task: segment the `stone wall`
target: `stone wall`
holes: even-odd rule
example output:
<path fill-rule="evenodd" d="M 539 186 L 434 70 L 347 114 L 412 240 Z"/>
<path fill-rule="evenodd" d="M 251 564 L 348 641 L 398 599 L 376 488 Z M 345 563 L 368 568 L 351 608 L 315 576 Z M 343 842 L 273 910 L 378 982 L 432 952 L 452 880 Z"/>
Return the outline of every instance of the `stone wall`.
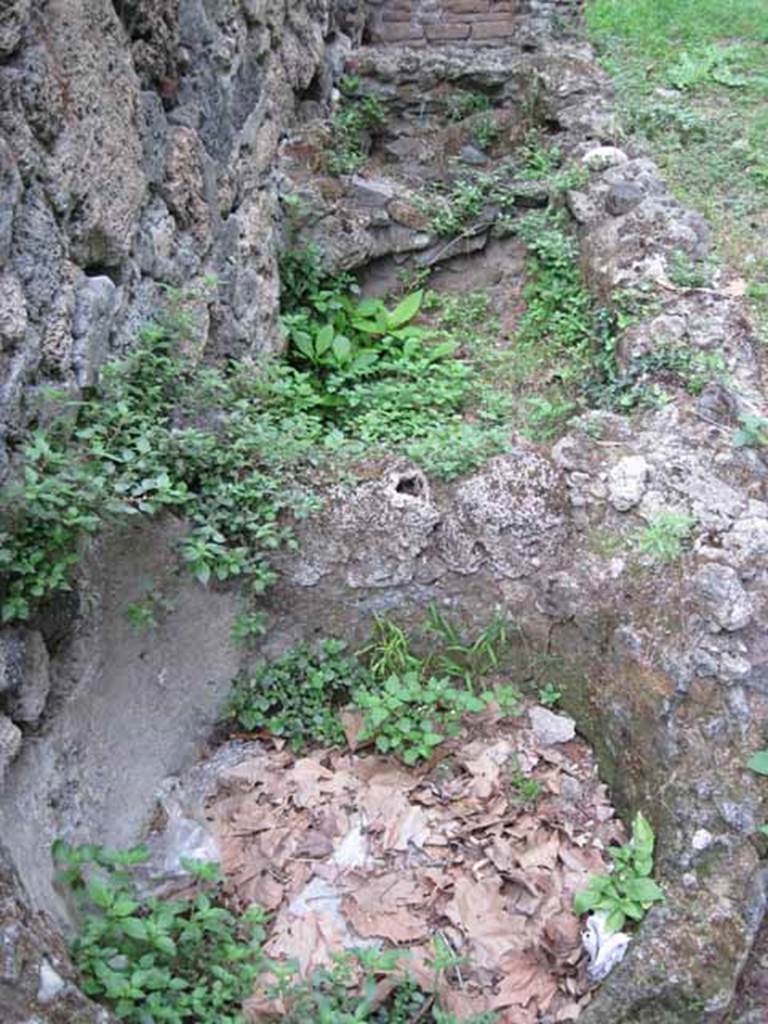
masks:
<path fill-rule="evenodd" d="M 374 43 L 396 44 L 420 47 L 430 45 L 507 45 L 517 41 L 529 22 L 532 15 L 554 15 L 569 16 L 580 8 L 580 0 L 369 0 L 369 40 Z"/>
<path fill-rule="evenodd" d="M 199 309 L 201 325 L 221 353 L 273 348 L 278 289 L 273 239 L 276 199 L 268 177 L 281 135 L 304 100 L 321 100 L 331 92 L 328 62 L 344 39 L 336 30 L 336 0 L 223 0 L 217 4 L 193 0 L 7 0 L 0 11 L 0 482 L 7 471 L 8 454 L 24 427 L 48 412 L 47 384 L 73 397 L 93 382 L 104 359 L 131 344 L 138 325 L 158 311 L 165 287 L 200 288 L 209 274 L 218 280 Z M 361 3 L 338 0 L 344 27 L 351 32 L 361 20 Z"/>

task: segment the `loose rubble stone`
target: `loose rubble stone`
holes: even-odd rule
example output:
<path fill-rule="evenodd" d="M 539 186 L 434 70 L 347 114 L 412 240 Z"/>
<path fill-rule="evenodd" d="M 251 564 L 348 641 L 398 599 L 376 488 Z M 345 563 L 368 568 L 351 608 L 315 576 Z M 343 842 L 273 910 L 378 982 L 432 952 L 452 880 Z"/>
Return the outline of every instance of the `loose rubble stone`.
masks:
<path fill-rule="evenodd" d="M 384 207 L 395 198 L 396 192 L 394 184 L 384 179 L 372 178 L 368 179 L 357 176 L 351 178 L 352 200 L 364 206 L 375 207 Z"/>
<path fill-rule="evenodd" d="M 532 727 L 538 741 L 544 745 L 553 745 L 570 741 L 575 735 L 575 723 L 570 717 L 554 713 L 543 707 L 535 707 L 530 710 L 529 715 Z"/>
<path fill-rule="evenodd" d="M 459 155 L 462 162 L 474 166 L 481 166 L 488 163 L 488 156 L 483 151 L 472 145 L 469 144 L 462 147 Z"/>
<path fill-rule="evenodd" d="M 617 147 L 609 146 L 601 146 L 588 150 L 583 156 L 582 161 L 589 169 L 598 171 L 606 168 L 626 163 L 629 159 L 626 153 Z"/>
<path fill-rule="evenodd" d="M 57 998 L 65 987 L 66 983 L 62 977 L 58 974 L 46 959 L 42 963 L 40 969 L 40 984 L 37 994 L 37 998 L 40 1003 L 44 1005 L 50 1003 Z"/>

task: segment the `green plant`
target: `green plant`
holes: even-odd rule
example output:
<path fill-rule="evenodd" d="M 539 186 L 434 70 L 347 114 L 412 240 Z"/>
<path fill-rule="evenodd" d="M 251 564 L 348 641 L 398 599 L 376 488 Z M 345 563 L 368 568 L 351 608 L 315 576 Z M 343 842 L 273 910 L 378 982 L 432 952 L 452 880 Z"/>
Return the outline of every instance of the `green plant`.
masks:
<path fill-rule="evenodd" d="M 452 358 L 459 344 L 451 335 L 432 333 L 412 321 L 419 315 L 424 296 L 421 291 L 409 293 L 392 309 L 381 299 L 360 300 L 340 283 L 324 279 L 317 272 L 310 287 L 304 288 L 297 303 L 295 289 L 287 296 L 289 312 L 281 318 L 291 341 L 290 357 L 295 366 L 276 370 L 274 380 L 285 400 L 323 421 L 329 437 L 323 442 L 337 454 L 344 448 L 378 445 L 402 450 L 428 470 L 448 478 L 473 468 L 508 445 L 508 435 L 501 426 L 507 414 L 500 401 L 489 401 L 492 391 L 482 386 L 477 374 L 465 359 Z M 472 423 L 464 417 L 470 407 L 475 413 Z"/>
<path fill-rule="evenodd" d="M 385 111 L 378 99 L 374 96 L 358 94 L 359 78 L 346 77 L 339 107 L 331 119 L 331 135 L 330 148 L 326 161 L 329 172 L 336 175 L 353 173 L 363 165 L 367 157 L 368 136 L 382 127 L 386 120 Z"/>
<path fill-rule="evenodd" d="M 412 651 L 411 639 L 404 629 L 391 620 L 375 615 L 371 641 L 359 651 L 358 655 L 365 660 L 370 671 L 376 679 L 383 680 L 392 675 L 396 675 L 415 670 L 420 671 L 424 661 Z"/>
<path fill-rule="evenodd" d="M 77 407 L 76 417 L 59 420 L 45 433 L 37 431 L 23 448 L 20 472 L 4 489 L 0 552 L 4 619 L 27 618 L 34 605 L 58 590 L 67 589 L 82 549 L 82 539 L 111 523 L 139 516 L 150 517 L 170 508 L 190 525 L 180 545 L 182 559 L 201 583 L 245 576 L 256 593 L 263 591 L 276 578 L 268 563 L 269 552 L 290 541 L 289 518 L 304 515 L 314 506 L 310 491 L 299 484 L 297 468 L 316 445 L 322 427 L 293 401 L 288 408 L 263 370 L 245 362 L 222 371 L 199 363 L 194 353 L 181 355 L 182 342 L 188 347 L 188 322 L 171 310 L 167 319 L 143 329 L 138 346 L 125 359 L 104 367 L 100 392 Z"/>
<path fill-rule="evenodd" d="M 698 395 L 710 381 L 724 379 L 726 364 L 722 353 L 718 351 L 707 352 L 692 349 L 685 345 L 660 343 L 653 350 L 641 354 L 634 358 L 623 372 L 590 386 L 590 394 L 597 404 L 620 411 L 628 412 L 637 407 L 650 407 L 658 404 L 660 389 L 653 377 L 661 376 L 664 381 L 684 388 L 689 394 Z"/>
<path fill-rule="evenodd" d="M 383 753 L 394 753 L 409 765 L 430 757 L 435 747 L 442 743 L 446 737 L 458 734 L 461 718 L 466 713 L 483 711 L 487 705 L 483 699 L 452 685 L 448 678 L 423 677 L 416 671 L 388 677 L 381 686 L 374 689 L 364 686 L 354 691 L 352 697 L 354 705 L 363 712 L 363 728 L 358 742 L 374 741 L 377 750 Z"/>
<path fill-rule="evenodd" d="M 553 707 L 557 705 L 562 695 L 561 691 L 557 687 L 554 683 L 548 681 L 538 690 L 538 699 L 541 704 L 547 707 Z"/>
<path fill-rule="evenodd" d="M 358 654 L 366 663 L 371 678 L 352 693 L 353 704 L 363 712 L 364 720 L 361 742 L 373 740 L 380 751 L 395 753 L 408 764 L 427 758 L 446 736 L 457 734 L 463 715 L 483 711 L 493 702 L 504 715 L 519 715 L 521 695 L 515 687 L 509 684 L 486 687 L 477 692 L 479 681 L 499 671 L 509 644 L 509 626 L 499 613 L 471 640 L 463 639 L 460 630 L 432 603 L 419 633 L 424 653 L 417 652 L 416 639 L 390 620 L 375 619 L 373 638 Z"/>
<path fill-rule="evenodd" d="M 667 563 L 682 557 L 685 545 L 696 522 L 695 518 L 688 515 L 667 510 L 657 513 L 649 522 L 646 528 L 636 534 L 636 542 L 639 550 L 657 561 Z"/>
<path fill-rule="evenodd" d="M 442 641 L 441 647 L 427 657 L 426 662 L 430 671 L 437 671 L 451 677 L 462 679 L 469 689 L 473 689 L 477 678 L 482 678 L 498 671 L 509 646 L 509 630 L 507 622 L 503 615 L 497 612 L 486 627 L 481 630 L 472 641 L 464 641 L 458 628 L 441 612 L 433 601 L 428 607 L 426 620 L 422 629 L 426 635 Z M 517 701 L 520 695 L 515 691 Z"/>
<path fill-rule="evenodd" d="M 60 882 L 73 894 L 81 914 L 80 930 L 72 945 L 73 958 L 81 973 L 83 991 L 108 1007 L 119 1019 L 138 1024 L 161 1021 L 170 1024 L 245 1024 L 241 1004 L 256 988 L 281 1000 L 285 1008 L 284 1024 L 410 1024 L 416 1018 L 435 1024 L 459 1024 L 454 1016 L 442 1012 L 433 997 L 422 991 L 406 970 L 407 951 L 363 949 L 338 954 L 329 967 L 316 970 L 309 979 L 300 978 L 295 964 L 269 961 L 263 952 L 267 916 L 255 905 L 238 918 L 224 904 L 219 870 L 216 864 L 187 861 L 182 862 L 195 881 L 195 892 L 178 898 L 145 897 L 139 893 L 133 872 L 149 857 L 145 847 L 116 852 L 93 844 L 73 847 L 58 839 L 52 848 Z M 436 947 L 435 971 L 446 970 L 453 962 Z M 494 1016 L 473 1017 L 467 1024 L 493 1024 Z M 387 978 L 389 993 L 382 998 L 380 981 Z"/>
<path fill-rule="evenodd" d="M 692 289 L 701 288 L 708 288 L 712 286 L 713 270 L 711 264 L 702 261 L 696 262 L 683 250 L 677 250 L 668 258 L 667 269 L 667 274 L 671 282 L 679 287 Z"/>
<path fill-rule="evenodd" d="M 768 419 L 752 414 L 740 414 L 738 418 L 740 426 L 733 434 L 733 443 L 735 447 L 749 447 L 759 449 L 768 446 Z"/>
<path fill-rule="evenodd" d="M 231 632 L 231 638 L 236 644 L 245 646 L 263 637 L 266 632 L 268 617 L 267 613 L 260 611 L 249 613 L 239 613 L 235 618 Z"/>
<path fill-rule="evenodd" d="M 474 113 L 486 111 L 490 108 L 490 101 L 487 95 L 473 91 L 456 91 L 449 96 L 446 109 L 448 119 L 452 121 L 460 121 Z"/>
<path fill-rule="evenodd" d="M 551 398 L 544 395 L 537 395 L 527 398 L 527 422 L 525 430 L 526 435 L 537 441 L 546 441 L 558 436 L 566 424 L 579 407 L 577 402 L 564 396 L 553 390 Z"/>
<path fill-rule="evenodd" d="M 126 608 L 126 616 L 130 624 L 137 630 L 153 629 L 158 626 L 158 614 L 170 612 L 174 606 L 172 602 L 154 587 L 149 589 L 143 598 L 136 602 L 130 603 Z"/>
<path fill-rule="evenodd" d="M 405 265 L 398 270 L 397 275 L 397 279 L 402 291 L 407 292 L 423 289 L 429 280 L 434 268 L 430 266 L 420 267 L 411 263 Z"/>
<path fill-rule="evenodd" d="M 653 903 L 663 901 L 664 895 L 660 887 L 652 878 L 655 837 L 652 828 L 639 811 L 633 820 L 631 841 L 623 846 L 610 848 L 609 852 L 612 860 L 612 868 L 609 874 L 590 876 L 587 888 L 576 894 L 574 901 L 574 909 L 578 916 L 591 910 L 604 911 L 608 914 L 606 925 L 610 933 L 620 930 L 627 920 L 640 921 Z"/>
<path fill-rule="evenodd" d="M 441 237 L 450 237 L 460 233 L 467 225 L 479 215 L 488 199 L 489 191 L 487 180 L 478 176 L 474 178 L 468 177 L 457 181 L 443 197 L 442 201 L 436 200 L 426 208 L 431 217 L 431 229 Z"/>
<path fill-rule="evenodd" d="M 144 1024 L 149 1020 L 180 1024 L 241 1024 L 244 1020 L 240 1008 L 266 963 L 261 950 L 266 916 L 255 906 L 238 920 L 223 904 L 218 875 L 212 866 L 187 864 L 198 875 L 197 893 L 177 900 L 139 896 L 133 877 L 133 869 L 149 857 L 145 848 L 116 853 L 94 845 L 73 847 L 59 840 L 53 846 L 54 859 L 61 869 L 60 878 L 76 898 L 83 919 L 79 933 L 72 945 L 72 956 L 80 972 L 83 991 L 112 1009 L 120 1020 Z"/>
<path fill-rule="evenodd" d="M 365 948 L 349 951 L 335 956 L 330 966 L 316 970 L 308 980 L 298 978 L 292 965 L 271 965 L 277 980 L 270 990 L 273 995 L 279 995 L 285 1009 L 283 1024 L 412 1024 L 419 1020 L 427 1024 L 459 1024 L 458 1018 L 440 1009 L 433 996 L 422 990 L 407 973 L 408 950 L 381 950 Z M 437 947 L 432 963 L 438 974 L 453 962 Z M 483 1014 L 469 1019 L 464 1024 L 494 1024 L 497 1018 L 495 1014 Z M 382 998 L 382 982 L 386 982 L 387 995 Z"/>
<path fill-rule="evenodd" d="M 472 134 L 478 146 L 482 149 L 488 149 L 498 140 L 501 134 L 501 128 L 491 114 L 486 114 L 478 117 L 474 120 L 472 127 Z"/>
<path fill-rule="evenodd" d="M 755 259 L 764 254 L 768 213 L 764 201 L 766 150 L 765 16 L 760 0 L 744 0 L 737 5 L 722 4 L 721 0 L 702 0 L 694 5 L 687 0 L 640 0 L 630 5 L 607 0 L 590 0 L 585 9 L 591 37 L 615 83 L 623 132 L 644 136 L 674 193 L 686 206 L 700 210 L 713 228 L 713 249 L 729 278 L 742 278 L 750 286 Z M 707 285 L 708 267 L 704 275 L 689 285 L 685 267 L 682 287 Z"/>
<path fill-rule="evenodd" d="M 523 161 L 523 167 L 521 171 L 521 177 L 528 179 L 534 179 L 548 178 L 555 174 L 561 166 L 563 161 L 562 151 L 556 146 L 544 143 L 537 132 L 531 131 L 527 135 L 520 154 Z"/>
<path fill-rule="evenodd" d="M 299 646 L 290 650 L 272 662 L 262 662 L 251 676 L 235 681 L 227 710 L 229 716 L 247 731 L 266 730 L 275 736 L 287 739 L 293 751 L 300 751 L 310 742 L 325 744 L 342 743 L 344 736 L 336 709 L 345 702 L 351 690 L 365 680 L 365 673 L 356 658 L 344 655 L 346 645 L 341 640 L 327 639 L 316 647 Z"/>
<path fill-rule="evenodd" d="M 542 789 L 541 785 L 538 781 L 527 776 L 522 770 L 517 756 L 513 756 L 509 764 L 509 783 L 516 792 L 520 801 L 526 804 L 535 803 L 541 794 Z"/>
<path fill-rule="evenodd" d="M 424 308 L 438 313 L 440 327 L 447 332 L 461 331 L 469 333 L 470 329 L 473 333 L 479 330 L 493 330 L 498 328 L 498 319 L 490 316 L 489 297 L 485 291 L 470 291 L 468 292 L 445 293 L 429 292 L 425 294 Z"/>

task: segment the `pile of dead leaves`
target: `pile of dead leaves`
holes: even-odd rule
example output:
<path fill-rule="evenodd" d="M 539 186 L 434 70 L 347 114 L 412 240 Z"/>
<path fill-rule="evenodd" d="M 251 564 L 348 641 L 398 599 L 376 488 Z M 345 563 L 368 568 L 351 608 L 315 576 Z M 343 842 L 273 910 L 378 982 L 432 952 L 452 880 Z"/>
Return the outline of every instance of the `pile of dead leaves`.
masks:
<path fill-rule="evenodd" d="M 228 886 L 242 906 L 255 902 L 272 912 L 267 956 L 296 960 L 306 976 L 342 950 L 366 945 L 409 948 L 408 970 L 427 990 L 436 986 L 439 1005 L 462 1018 L 488 1010 L 498 1011 L 501 1023 L 528 1024 L 574 1020 L 590 997 L 580 938 L 580 925 L 571 908 L 574 893 L 585 886 L 588 874 L 607 870 L 606 845 L 624 839 L 588 748 L 577 739 L 549 746 L 538 741 L 526 715 L 502 724 L 490 713 L 462 738 L 442 746 L 429 764 L 412 771 L 393 759 L 362 752 L 321 751 L 299 759 L 285 750 L 260 749 L 224 774 L 210 813 Z M 436 936 L 463 960 L 437 977 L 429 965 Z M 253 1021 L 272 1020 L 279 1007 L 256 995 L 247 1011 Z M 533 779 L 541 786 L 538 798 L 525 800 L 520 791 L 520 779 Z"/>

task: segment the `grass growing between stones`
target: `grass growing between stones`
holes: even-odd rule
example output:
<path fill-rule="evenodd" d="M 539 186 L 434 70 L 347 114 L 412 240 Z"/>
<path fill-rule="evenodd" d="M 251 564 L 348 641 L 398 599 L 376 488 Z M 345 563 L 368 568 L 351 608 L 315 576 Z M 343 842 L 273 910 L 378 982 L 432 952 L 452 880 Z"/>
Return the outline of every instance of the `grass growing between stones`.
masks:
<path fill-rule="evenodd" d="M 672 189 L 682 201 L 705 215 L 713 227 L 715 251 L 737 293 L 744 287 L 763 326 L 768 324 L 768 55 L 768 22 L 763 0 L 741 0 L 736 4 L 715 0 L 590 0 L 586 10 L 588 28 L 604 64 L 616 83 L 619 111 L 625 132 L 646 140 Z"/>

